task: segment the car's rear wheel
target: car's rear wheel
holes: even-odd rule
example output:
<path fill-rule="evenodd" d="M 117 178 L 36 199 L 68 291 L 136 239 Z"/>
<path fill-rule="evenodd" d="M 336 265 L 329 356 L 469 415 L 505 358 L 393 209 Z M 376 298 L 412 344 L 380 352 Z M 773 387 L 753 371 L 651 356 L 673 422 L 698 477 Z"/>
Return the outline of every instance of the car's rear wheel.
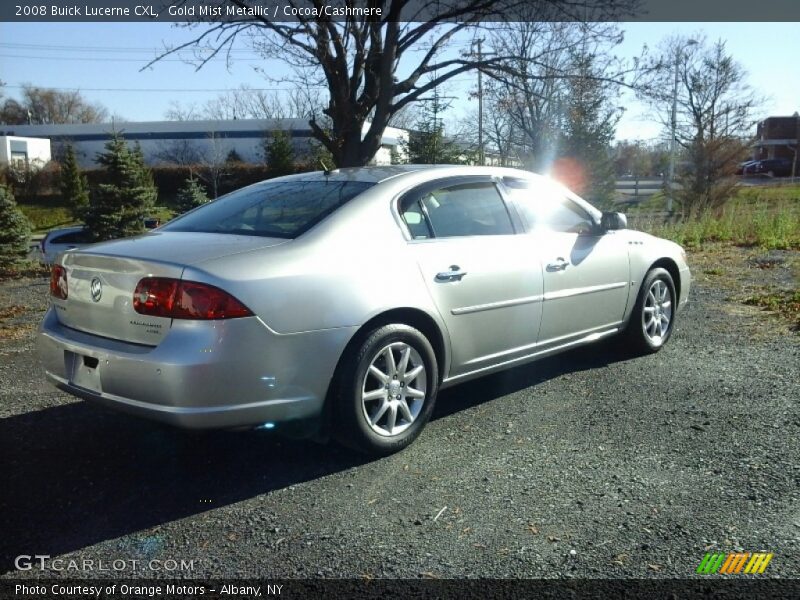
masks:
<path fill-rule="evenodd" d="M 438 367 L 434 351 L 426 337 L 415 328 L 402 324 L 384 325 L 366 335 L 353 356 L 345 357 L 333 408 L 333 436 L 342 444 L 371 454 L 386 455 L 400 450 L 410 444 L 419 434 L 429 419 L 434 406 L 438 385 Z"/>
<path fill-rule="evenodd" d="M 662 268 L 656 268 L 649 271 L 645 278 L 625 333 L 626 341 L 633 352 L 645 354 L 657 352 L 666 344 L 670 337 L 674 328 L 677 299 L 674 282 L 669 272 Z"/>

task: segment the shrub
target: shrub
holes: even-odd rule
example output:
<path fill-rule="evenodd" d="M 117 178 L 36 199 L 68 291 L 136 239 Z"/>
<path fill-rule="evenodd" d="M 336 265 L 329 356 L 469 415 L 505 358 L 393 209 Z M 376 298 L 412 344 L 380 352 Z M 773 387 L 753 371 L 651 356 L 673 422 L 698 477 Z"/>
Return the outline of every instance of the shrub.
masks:
<path fill-rule="evenodd" d="M 29 248 L 30 226 L 28 221 L 17 205 L 10 189 L 4 185 L 0 185 L 0 265 L 5 266 L 11 265 L 25 258 Z"/>
<path fill-rule="evenodd" d="M 67 145 L 61 171 L 61 192 L 63 201 L 70 207 L 74 219 L 79 220 L 83 219 L 89 206 L 89 200 L 88 185 L 86 177 L 81 174 L 77 162 L 73 146 Z"/>
<path fill-rule="evenodd" d="M 130 150 L 123 139 L 118 133 L 106 145 L 106 152 L 98 155 L 97 162 L 104 166 L 107 172 L 108 182 L 98 184 L 91 192 L 90 205 L 86 213 L 85 223 L 96 240 L 104 240 L 135 235 L 144 232 L 144 220 L 154 205 L 157 195 L 152 176 L 145 166 L 139 149 Z"/>
<path fill-rule="evenodd" d="M 175 210 L 180 214 L 187 212 L 210 201 L 204 190 L 197 180 L 192 177 L 186 179 L 184 187 L 178 193 L 174 205 Z"/>
<path fill-rule="evenodd" d="M 277 176 L 287 175 L 295 172 L 295 156 L 289 132 L 277 130 L 272 132 L 270 138 L 264 140 L 264 152 L 267 164 L 273 173 Z"/>

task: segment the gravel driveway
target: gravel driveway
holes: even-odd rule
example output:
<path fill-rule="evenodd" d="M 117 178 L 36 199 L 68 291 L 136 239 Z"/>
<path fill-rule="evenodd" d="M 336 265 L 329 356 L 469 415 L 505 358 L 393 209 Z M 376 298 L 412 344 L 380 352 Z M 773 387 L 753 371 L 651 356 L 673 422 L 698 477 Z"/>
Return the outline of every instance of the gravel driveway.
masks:
<path fill-rule="evenodd" d="M 799 337 L 756 309 L 733 303 L 700 277 L 668 348 L 655 356 L 625 359 L 609 344 L 578 350 L 442 392 L 433 421 L 409 450 L 377 461 L 338 448 L 282 439 L 268 432 L 192 434 L 145 422 L 80 402 L 45 385 L 33 352 L 33 328 L 46 304 L 47 282 L 27 279 L 0 284 L 0 420 L 0 504 L 4 533 L 0 538 L 0 573 L 11 575 L 16 554 L 40 554 L 94 560 L 195 560 L 191 576 L 328 577 L 684 577 L 693 573 L 705 552 L 764 551 L 776 553 L 766 574 L 791 577 L 800 574 Z M 140 569 L 123 575 L 150 577 L 162 574 Z"/>

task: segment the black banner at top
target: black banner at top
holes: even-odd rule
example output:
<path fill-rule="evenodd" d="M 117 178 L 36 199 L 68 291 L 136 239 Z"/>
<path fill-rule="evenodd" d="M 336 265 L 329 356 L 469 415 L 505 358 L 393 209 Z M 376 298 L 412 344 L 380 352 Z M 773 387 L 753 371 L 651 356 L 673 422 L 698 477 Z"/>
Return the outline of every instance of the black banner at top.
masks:
<path fill-rule="evenodd" d="M 3 0 L 0 4 L 0 22 L 212 22 L 262 20 L 277 22 L 295 22 L 314 19 L 345 20 L 349 18 L 365 18 L 404 22 L 440 20 L 448 21 L 615 21 L 690 22 L 800 22 L 800 0 L 660 0 L 37 0 Z"/>

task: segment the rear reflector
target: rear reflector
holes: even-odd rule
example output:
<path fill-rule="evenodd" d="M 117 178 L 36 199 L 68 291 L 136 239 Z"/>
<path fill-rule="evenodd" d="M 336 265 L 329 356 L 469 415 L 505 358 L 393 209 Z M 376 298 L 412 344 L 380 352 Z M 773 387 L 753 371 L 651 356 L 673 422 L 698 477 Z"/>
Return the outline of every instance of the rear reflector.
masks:
<path fill-rule="evenodd" d="M 202 283 L 168 278 L 151 277 L 140 280 L 134 292 L 133 307 L 137 313 L 152 316 L 180 319 L 211 320 L 245 317 L 254 315 L 251 311 L 235 298 L 217 287 Z"/>
<path fill-rule="evenodd" d="M 54 264 L 51 270 L 50 289 L 51 296 L 64 300 L 66 300 L 68 295 L 68 287 L 66 270 L 62 265 Z"/>

